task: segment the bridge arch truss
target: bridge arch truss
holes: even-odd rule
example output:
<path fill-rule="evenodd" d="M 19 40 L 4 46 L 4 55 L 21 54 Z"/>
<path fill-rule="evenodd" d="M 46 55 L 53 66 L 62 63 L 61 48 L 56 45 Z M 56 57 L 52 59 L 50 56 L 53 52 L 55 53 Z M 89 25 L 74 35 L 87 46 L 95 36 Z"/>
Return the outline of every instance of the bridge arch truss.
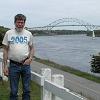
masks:
<path fill-rule="evenodd" d="M 77 23 L 79 25 L 84 27 L 88 30 L 93 31 L 96 27 L 95 26 L 84 21 L 76 18 L 63 18 L 61 19 L 55 20 L 55 21 L 51 23 L 46 26 L 44 26 L 48 29 L 46 30 L 51 30 L 58 25 L 62 23 L 66 23 L 65 22 L 67 23 L 71 22 L 72 23 Z"/>

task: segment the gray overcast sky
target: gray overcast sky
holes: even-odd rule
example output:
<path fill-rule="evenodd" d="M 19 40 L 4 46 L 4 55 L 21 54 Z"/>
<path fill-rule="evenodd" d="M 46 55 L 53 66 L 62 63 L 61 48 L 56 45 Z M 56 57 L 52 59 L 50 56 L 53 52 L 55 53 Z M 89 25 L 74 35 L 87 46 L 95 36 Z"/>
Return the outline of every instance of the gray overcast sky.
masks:
<path fill-rule="evenodd" d="M 52 22 L 58 19 L 63 18 L 71 17 L 80 19 L 92 24 L 96 24 L 100 25 L 100 0 L 1 0 L 0 5 L 0 10 L 1 14 L 0 15 L 0 25 L 11 28 L 15 25 L 13 25 L 13 20 L 14 16 L 18 13 L 22 13 L 26 15 L 27 17 L 27 21 L 26 26 L 29 27 L 42 26 L 47 25 Z"/>

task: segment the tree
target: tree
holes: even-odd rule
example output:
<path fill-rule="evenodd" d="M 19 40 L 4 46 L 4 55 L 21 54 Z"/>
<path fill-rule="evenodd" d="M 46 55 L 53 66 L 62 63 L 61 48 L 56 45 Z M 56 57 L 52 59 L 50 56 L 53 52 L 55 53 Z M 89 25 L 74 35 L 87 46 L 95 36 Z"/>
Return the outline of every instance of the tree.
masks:
<path fill-rule="evenodd" d="M 4 36 L 6 32 L 7 30 L 8 32 L 9 28 L 6 28 L 2 26 L 0 26 L 0 46 L 2 46 L 2 41 Z"/>

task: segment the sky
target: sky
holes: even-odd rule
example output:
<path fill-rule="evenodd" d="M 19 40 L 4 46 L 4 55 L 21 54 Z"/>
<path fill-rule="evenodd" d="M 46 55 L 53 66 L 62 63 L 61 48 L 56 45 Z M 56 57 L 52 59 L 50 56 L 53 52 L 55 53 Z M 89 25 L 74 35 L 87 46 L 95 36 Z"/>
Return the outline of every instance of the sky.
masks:
<path fill-rule="evenodd" d="M 49 24 L 56 20 L 63 18 L 77 18 L 89 23 L 92 24 L 100 25 L 100 0 L 1 0 L 0 3 L 0 26 L 2 26 L 10 28 L 14 27 L 14 22 L 13 24 L 14 18 L 14 16 L 19 13 L 20 13 L 24 14 L 27 18 L 26 25 L 26 27 L 35 27 L 44 26 Z"/>

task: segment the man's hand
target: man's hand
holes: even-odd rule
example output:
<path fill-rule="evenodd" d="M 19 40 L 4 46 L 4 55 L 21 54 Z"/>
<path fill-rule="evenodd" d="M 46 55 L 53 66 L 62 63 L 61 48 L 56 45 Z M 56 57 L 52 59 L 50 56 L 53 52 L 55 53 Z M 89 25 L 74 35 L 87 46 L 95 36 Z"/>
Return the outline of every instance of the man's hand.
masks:
<path fill-rule="evenodd" d="M 24 65 L 30 65 L 32 61 L 32 58 L 28 58 L 28 60 L 27 58 L 23 64 Z"/>
<path fill-rule="evenodd" d="M 9 71 L 8 67 L 4 67 L 3 70 L 5 76 L 8 76 L 9 75 Z"/>

